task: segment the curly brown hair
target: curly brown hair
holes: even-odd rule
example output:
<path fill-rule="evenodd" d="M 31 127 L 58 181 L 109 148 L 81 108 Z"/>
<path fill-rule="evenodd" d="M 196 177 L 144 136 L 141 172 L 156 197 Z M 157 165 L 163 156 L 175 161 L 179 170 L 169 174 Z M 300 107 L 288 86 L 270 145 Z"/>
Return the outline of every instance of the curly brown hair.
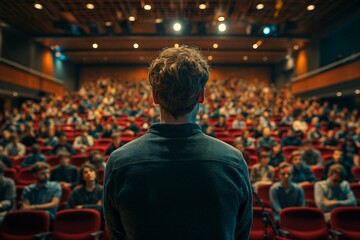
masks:
<path fill-rule="evenodd" d="M 162 51 L 156 59 L 151 64 L 149 71 L 149 81 L 152 87 L 155 99 L 166 112 L 169 113 L 176 118 L 192 111 L 197 103 L 200 96 L 209 78 L 209 66 L 207 61 L 201 53 L 199 49 L 195 47 L 184 46 L 176 48 L 168 48 Z"/>

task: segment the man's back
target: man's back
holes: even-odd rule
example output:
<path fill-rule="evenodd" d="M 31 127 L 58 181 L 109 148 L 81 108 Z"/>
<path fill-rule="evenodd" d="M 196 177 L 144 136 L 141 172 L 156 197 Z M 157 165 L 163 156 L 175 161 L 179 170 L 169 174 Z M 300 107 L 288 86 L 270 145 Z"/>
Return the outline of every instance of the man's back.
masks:
<path fill-rule="evenodd" d="M 109 231 L 112 239 L 147 239 L 248 239 L 252 218 L 252 198 L 247 166 L 241 154 L 234 148 L 213 138 L 204 135 L 198 125 L 189 123 L 180 125 L 162 124 L 153 124 L 146 135 L 132 142 L 113 152 L 107 164 L 104 191 L 104 208 Z"/>

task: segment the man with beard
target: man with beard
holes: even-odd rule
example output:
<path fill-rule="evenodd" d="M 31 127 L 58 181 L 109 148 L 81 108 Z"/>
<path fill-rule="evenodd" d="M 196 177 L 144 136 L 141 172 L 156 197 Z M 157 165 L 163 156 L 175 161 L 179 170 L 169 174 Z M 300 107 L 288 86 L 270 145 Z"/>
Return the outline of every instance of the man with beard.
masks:
<path fill-rule="evenodd" d="M 57 209 L 62 193 L 59 183 L 49 181 L 50 177 L 50 166 L 43 162 L 36 162 L 32 167 L 31 171 L 33 174 L 36 181 L 35 183 L 28 186 L 24 189 L 22 196 L 22 209 L 27 210 L 42 210 L 47 211 L 52 219 L 53 219 L 56 213 Z"/>

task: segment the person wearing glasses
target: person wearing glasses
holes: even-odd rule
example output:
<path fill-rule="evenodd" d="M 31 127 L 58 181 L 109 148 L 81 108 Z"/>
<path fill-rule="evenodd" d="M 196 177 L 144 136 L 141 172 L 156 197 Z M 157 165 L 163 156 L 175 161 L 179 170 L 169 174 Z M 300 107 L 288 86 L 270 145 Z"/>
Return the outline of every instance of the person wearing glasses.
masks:
<path fill-rule="evenodd" d="M 305 206 L 305 202 L 303 189 L 299 186 L 291 181 L 291 174 L 292 170 L 290 164 L 286 162 L 282 162 L 279 166 L 279 177 L 280 181 L 272 185 L 269 192 L 271 204 L 275 215 L 275 219 L 278 220 L 279 212 L 283 209 L 288 207 L 301 206 Z"/>
<path fill-rule="evenodd" d="M 328 174 L 328 179 L 315 183 L 314 192 L 315 201 L 318 208 L 324 211 L 325 221 L 329 222 L 332 209 L 342 206 L 356 206 L 357 202 L 351 189 L 350 188 L 349 183 L 345 180 L 346 176 L 346 172 L 343 166 L 339 164 L 335 164 L 330 167 Z"/>

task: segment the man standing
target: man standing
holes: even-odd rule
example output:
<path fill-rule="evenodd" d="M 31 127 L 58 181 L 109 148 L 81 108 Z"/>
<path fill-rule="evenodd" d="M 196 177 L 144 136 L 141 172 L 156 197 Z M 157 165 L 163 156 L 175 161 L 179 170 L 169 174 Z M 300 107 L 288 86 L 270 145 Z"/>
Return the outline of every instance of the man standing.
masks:
<path fill-rule="evenodd" d="M 26 187 L 25 188 L 22 194 L 22 209 L 27 210 L 43 210 L 47 211 L 52 219 L 53 219 L 56 213 L 57 209 L 62 193 L 60 185 L 56 182 L 49 182 L 50 174 L 50 166 L 43 162 L 38 162 L 33 165 L 31 170 L 37 182 Z"/>
<path fill-rule="evenodd" d="M 196 123 L 196 116 L 199 109 L 199 104 L 205 100 L 205 87 L 209 74 L 209 66 L 199 50 L 185 46 L 175 48 L 169 48 L 165 50 L 152 62 L 149 72 L 149 80 L 152 87 L 154 102 L 160 105 L 161 115 L 161 122 L 152 125 L 146 134 L 116 150 L 112 153 L 107 164 L 103 199 L 106 222 L 111 239 L 126 239 L 130 240 L 145 239 L 248 239 L 252 221 L 252 193 L 246 164 L 241 153 L 233 147 L 204 134 Z"/>
<path fill-rule="evenodd" d="M 299 186 L 291 181 L 291 166 L 288 162 L 284 162 L 279 165 L 279 175 L 280 181 L 272 185 L 270 189 L 270 201 L 276 217 L 278 220 L 278 215 L 281 210 L 287 207 L 301 206 L 305 206 L 305 202 L 303 189 Z"/>
<path fill-rule="evenodd" d="M 357 203 L 353 193 L 347 181 L 343 180 L 346 175 L 345 169 L 339 164 L 335 164 L 330 167 L 327 180 L 321 181 L 315 183 L 314 194 L 317 207 L 324 211 L 327 223 L 330 219 L 331 210 L 337 207 L 344 206 L 356 206 Z"/>

